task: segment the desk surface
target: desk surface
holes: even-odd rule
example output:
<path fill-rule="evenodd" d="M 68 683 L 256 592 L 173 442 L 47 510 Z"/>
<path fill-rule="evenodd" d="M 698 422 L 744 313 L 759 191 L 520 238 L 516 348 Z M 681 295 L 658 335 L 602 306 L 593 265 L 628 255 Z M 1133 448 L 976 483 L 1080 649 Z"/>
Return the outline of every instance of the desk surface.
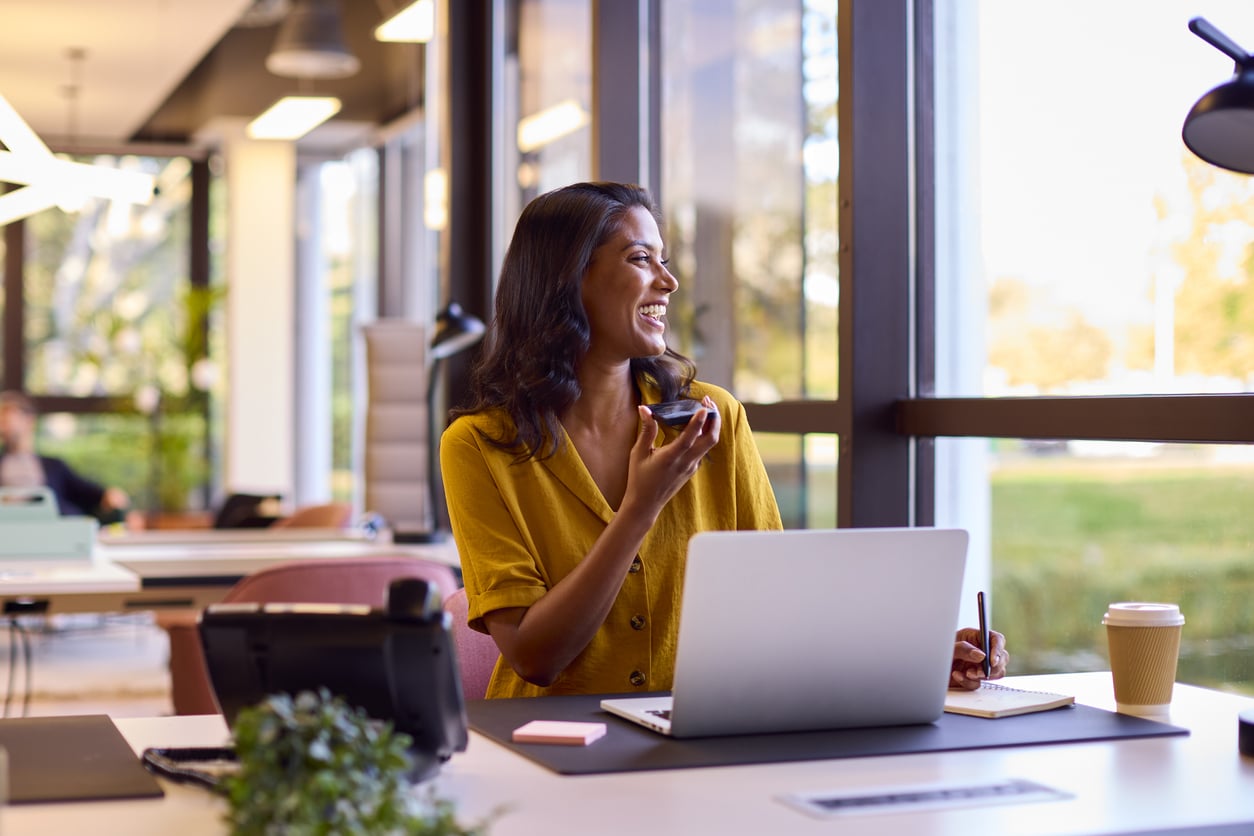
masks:
<path fill-rule="evenodd" d="M 456 547 L 451 541 L 418 545 L 345 539 L 316 541 L 277 539 L 256 539 L 245 541 L 228 541 L 207 540 L 135 545 L 101 545 L 97 552 L 101 558 L 135 572 L 147 586 L 151 581 L 198 577 L 232 576 L 236 578 L 269 566 L 294 560 L 348 558 L 387 555 L 411 555 L 441 562 L 456 567 L 459 563 Z"/>
<path fill-rule="evenodd" d="M 0 572 L 0 607 L 3 611 L 51 613 L 74 612 L 121 612 L 160 609 L 199 610 L 218 601 L 239 578 L 267 567 L 296 560 L 350 558 L 388 555 L 411 555 L 459 567 L 457 549 L 451 540 L 427 544 L 402 544 L 346 538 L 320 541 L 282 536 L 271 538 L 262 536 L 217 538 L 204 534 L 181 542 L 152 540 L 98 545 L 92 572 Z"/>
<path fill-rule="evenodd" d="M 845 834 L 932 834 L 936 836 L 970 836 L 973 830 L 1021 834 L 1117 834 L 1184 831 L 1229 835 L 1249 831 L 1254 821 L 1254 758 L 1242 758 L 1236 749 L 1238 711 L 1254 707 L 1254 699 L 1178 685 L 1170 720 L 1191 730 L 1190 736 L 751 766 L 563 777 L 542 768 L 475 734 L 467 751 L 454 757 L 435 781 L 440 793 L 455 799 L 466 822 L 499 808 L 506 809 L 490 830 L 491 836 L 590 834 Z M 46 836 L 51 833 L 224 835 L 220 805 L 205 792 L 167 783 L 164 800 L 15 806 L 3 810 L 4 836 Z M 1071 795 L 1065 800 L 913 813 L 869 814 L 825 820 L 808 817 L 779 802 L 777 796 L 798 792 L 1000 782 L 1016 778 L 1038 782 Z M 214 716 L 116 721 L 133 748 L 221 743 L 227 733 L 221 717 Z M 1113 708 L 1109 673 L 1011 678 L 1014 685 L 1075 693 L 1082 704 Z"/>

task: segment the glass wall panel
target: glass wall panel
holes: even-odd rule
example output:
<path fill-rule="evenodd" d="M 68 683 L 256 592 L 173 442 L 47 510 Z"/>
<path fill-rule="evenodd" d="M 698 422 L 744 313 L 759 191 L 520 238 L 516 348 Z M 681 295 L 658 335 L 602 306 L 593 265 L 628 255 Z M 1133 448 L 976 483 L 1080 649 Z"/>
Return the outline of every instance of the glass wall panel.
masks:
<path fill-rule="evenodd" d="M 935 110 L 936 394 L 940 396 L 1099 395 L 1254 391 L 1254 181 L 1204 164 L 1181 143 L 1181 126 L 1193 102 L 1232 75 L 1232 60 L 1187 31 L 1188 18 L 1201 13 L 1239 41 L 1254 38 L 1254 13 L 1246 2 L 1208 0 L 1185 10 L 1169 0 L 1115 0 L 1100 4 L 1025 5 L 966 0 L 935 4 Z M 1111 600 L 1178 601 L 1188 618 L 1180 662 L 1180 680 L 1254 692 L 1254 625 L 1246 605 L 1254 582 L 1249 566 L 1254 534 L 1244 500 L 1254 486 L 1254 458 L 1249 447 L 1114 442 L 941 439 L 936 443 L 937 521 L 969 528 L 973 537 L 967 580 L 991 584 L 994 621 L 1011 639 L 1014 673 L 1100 669 L 1108 666 L 1100 617 Z M 1113 36 L 1149 57 L 1129 80 L 1126 58 L 1110 48 Z M 1033 55 L 1066 55 L 1063 61 L 1028 60 Z"/>
<path fill-rule="evenodd" d="M 22 326 L 26 355 L 21 386 L 34 395 L 98 399 L 72 412 L 46 416 L 41 423 L 43 449 L 61 456 L 95 480 L 127 489 L 136 509 L 177 511 L 206 505 L 212 458 L 209 424 L 213 391 L 222 384 L 220 370 L 212 361 L 211 326 L 222 291 L 214 286 L 192 286 L 190 271 L 192 164 L 187 158 L 94 155 L 75 159 L 92 165 L 142 171 L 156 177 L 155 197 L 146 206 L 95 198 L 66 200 L 61 206 L 38 213 L 25 220 L 26 248 L 22 278 L 24 309 Z"/>
<path fill-rule="evenodd" d="M 940 396 L 1252 391 L 1254 379 L 1254 179 L 1211 167 L 1189 152 L 1181 140 L 1182 121 L 1197 98 L 1232 76 L 1232 60 L 1188 31 L 1188 18 L 1202 14 L 1242 44 L 1254 43 L 1254 7 L 1243 0 L 1206 0 L 1184 7 L 1172 0 L 1111 0 L 1102 4 L 968 2 L 936 3 L 938 284 L 957 310 L 953 321 L 941 324 L 969 369 L 939 382 Z M 1115 43 L 1136 44 L 1135 71 Z"/>
<path fill-rule="evenodd" d="M 788 528 L 836 528 L 837 453 L 839 437 L 829 434 L 810 434 L 802 435 L 756 432 L 754 436 L 768 473 L 779 507 L 784 526 Z"/>
<path fill-rule="evenodd" d="M 992 619 L 1010 639 L 1015 674 L 1106 669 L 1108 664 L 1101 618 L 1109 602 L 1131 600 L 1178 602 L 1186 617 L 1179 666 L 1179 681 L 1254 693 L 1254 610 L 1247 605 L 1254 592 L 1254 519 L 1247 506 L 1254 491 L 1254 449 L 1248 445 L 1195 445 L 1081 441 L 1036 441 L 1001 439 L 985 441 L 990 525 Z M 978 510 L 968 519 L 954 521 L 976 530 L 982 528 Z"/>
<path fill-rule="evenodd" d="M 701 378 L 729 388 L 741 401 L 762 403 L 805 398 L 833 399 L 837 396 L 838 215 L 836 0 L 662 0 L 661 140 L 662 199 L 671 268 L 681 284 L 671 303 L 670 338 L 677 349 L 696 360 Z M 835 474 L 832 436 L 763 437 L 762 445 L 788 526 L 835 525 Z"/>
<path fill-rule="evenodd" d="M 697 361 L 704 378 L 728 387 L 743 400 L 764 402 L 803 396 L 805 376 L 805 239 L 803 233 L 806 188 L 802 151 L 808 125 L 802 73 L 802 5 L 796 0 L 760 0 L 729 4 L 707 0 L 669 0 L 663 3 L 662 190 L 672 268 L 682 285 L 672 302 L 671 334 L 679 349 Z"/>
<path fill-rule="evenodd" d="M 516 0 L 515 42 L 505 61 L 507 124 L 511 126 L 506 141 L 505 171 L 514 175 L 515 183 L 506 189 L 510 206 L 504 220 L 510 232 L 521 208 L 539 194 L 564 185 L 592 178 L 591 114 L 592 110 L 592 0 Z"/>
<path fill-rule="evenodd" d="M 95 198 L 36 214 L 26 221 L 27 249 L 24 270 L 26 368 L 24 387 L 33 394 L 85 396 L 100 395 L 154 399 L 185 396 L 191 387 L 192 341 L 204 341 L 194 321 L 204 300 L 191 299 L 189 277 L 190 163 L 186 158 L 96 157 L 78 159 L 91 164 L 146 171 L 158 178 L 158 192 L 150 204 L 141 206 Z"/>

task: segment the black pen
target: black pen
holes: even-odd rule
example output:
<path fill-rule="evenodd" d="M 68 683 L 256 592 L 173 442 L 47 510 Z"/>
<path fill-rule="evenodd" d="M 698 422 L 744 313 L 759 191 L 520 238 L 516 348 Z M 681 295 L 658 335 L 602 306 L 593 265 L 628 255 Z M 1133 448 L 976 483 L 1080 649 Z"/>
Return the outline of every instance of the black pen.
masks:
<path fill-rule="evenodd" d="M 991 660 L 989 627 L 984 593 L 980 590 L 977 594 L 977 604 L 979 624 L 979 629 L 981 640 L 981 649 L 986 653 L 982 664 L 984 673 L 986 678 L 991 676 Z"/>

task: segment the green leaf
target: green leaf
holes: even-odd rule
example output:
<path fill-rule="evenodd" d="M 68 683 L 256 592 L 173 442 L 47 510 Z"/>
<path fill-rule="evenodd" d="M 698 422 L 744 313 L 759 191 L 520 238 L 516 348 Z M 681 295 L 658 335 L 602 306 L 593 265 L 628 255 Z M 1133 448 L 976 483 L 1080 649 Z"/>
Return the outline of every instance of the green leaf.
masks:
<path fill-rule="evenodd" d="M 394 731 L 390 723 L 379 722 L 322 689 L 295 695 L 277 694 L 240 712 L 235 722 L 235 744 L 241 768 L 219 786 L 228 803 L 227 821 L 238 836 L 266 836 L 282 834 L 371 834 L 418 834 L 422 836 L 482 836 L 487 833 L 488 820 L 464 829 L 457 821 L 453 803 L 430 794 L 425 805 L 418 802 L 406 778 L 413 765 L 409 753 L 411 737 Z"/>

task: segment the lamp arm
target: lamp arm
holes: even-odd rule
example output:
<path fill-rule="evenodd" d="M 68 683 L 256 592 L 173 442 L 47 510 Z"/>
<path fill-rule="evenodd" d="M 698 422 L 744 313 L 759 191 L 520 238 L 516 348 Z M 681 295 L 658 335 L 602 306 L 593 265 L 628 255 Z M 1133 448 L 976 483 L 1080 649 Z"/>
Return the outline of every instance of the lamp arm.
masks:
<path fill-rule="evenodd" d="M 1239 69 L 1251 64 L 1254 57 L 1203 17 L 1198 16 L 1191 19 L 1188 24 L 1190 31 L 1234 60 L 1237 64 Z"/>

